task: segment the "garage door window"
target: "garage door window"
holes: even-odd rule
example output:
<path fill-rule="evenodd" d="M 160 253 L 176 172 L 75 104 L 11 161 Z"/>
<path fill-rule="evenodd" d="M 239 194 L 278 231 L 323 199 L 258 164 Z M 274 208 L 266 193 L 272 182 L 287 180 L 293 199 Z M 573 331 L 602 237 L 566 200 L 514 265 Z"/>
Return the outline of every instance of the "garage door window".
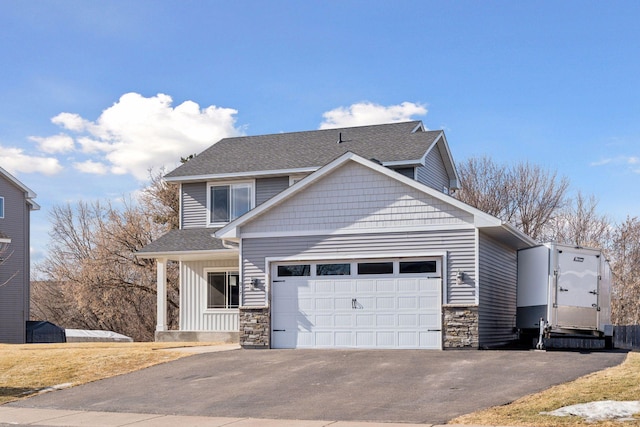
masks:
<path fill-rule="evenodd" d="M 306 276 L 310 276 L 310 264 L 299 264 L 297 265 L 281 265 L 277 267 L 277 273 L 279 277 L 289 277 Z"/>
<path fill-rule="evenodd" d="M 358 274 L 363 275 L 368 275 L 393 274 L 393 262 L 373 262 L 371 263 L 358 263 Z"/>
<path fill-rule="evenodd" d="M 351 265 L 347 263 L 342 263 L 340 264 L 317 264 L 316 269 L 316 275 L 319 276 L 346 275 L 351 275 Z"/>
<path fill-rule="evenodd" d="M 402 274 L 431 273 L 437 273 L 437 261 L 433 260 L 428 261 L 419 261 L 399 262 L 399 273 Z"/>

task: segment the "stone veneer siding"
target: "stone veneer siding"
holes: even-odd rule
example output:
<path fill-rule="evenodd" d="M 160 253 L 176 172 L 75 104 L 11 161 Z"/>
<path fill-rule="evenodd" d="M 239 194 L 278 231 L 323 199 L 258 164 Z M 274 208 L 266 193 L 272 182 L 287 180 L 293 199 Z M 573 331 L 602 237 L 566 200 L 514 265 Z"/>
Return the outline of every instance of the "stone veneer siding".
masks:
<path fill-rule="evenodd" d="M 266 349 L 270 348 L 270 316 L 268 307 L 241 307 L 239 311 L 239 324 L 240 330 L 239 339 L 239 343 L 243 348 Z"/>
<path fill-rule="evenodd" d="M 443 305 L 443 324 L 444 328 L 443 341 L 443 349 L 479 349 L 478 306 Z"/>

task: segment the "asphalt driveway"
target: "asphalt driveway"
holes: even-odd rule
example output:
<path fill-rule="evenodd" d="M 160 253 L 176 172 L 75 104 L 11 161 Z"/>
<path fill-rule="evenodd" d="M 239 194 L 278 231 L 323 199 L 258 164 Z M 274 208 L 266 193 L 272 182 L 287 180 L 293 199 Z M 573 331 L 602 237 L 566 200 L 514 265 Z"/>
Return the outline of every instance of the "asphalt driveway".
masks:
<path fill-rule="evenodd" d="M 38 396 L 12 403 L 8 406 L 97 411 L 260 418 L 427 423 L 444 423 L 454 417 L 480 409 L 508 403 L 520 397 L 622 362 L 627 354 L 619 352 L 576 353 L 571 352 L 497 351 L 347 350 L 235 350 L 225 352 L 200 354 L 129 374 Z"/>

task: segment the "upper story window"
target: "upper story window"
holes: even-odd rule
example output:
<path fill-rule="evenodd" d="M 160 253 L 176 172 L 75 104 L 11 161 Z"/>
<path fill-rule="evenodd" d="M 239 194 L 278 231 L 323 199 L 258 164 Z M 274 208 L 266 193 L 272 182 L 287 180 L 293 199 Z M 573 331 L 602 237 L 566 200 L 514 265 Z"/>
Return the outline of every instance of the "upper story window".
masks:
<path fill-rule="evenodd" d="M 253 208 L 254 200 L 253 182 L 242 182 L 240 183 L 213 183 L 208 185 L 208 223 L 211 225 L 223 225 L 234 220 L 247 212 Z"/>
<path fill-rule="evenodd" d="M 0 218 L 4 218 L 4 197 L 1 197 L 0 195 Z"/>

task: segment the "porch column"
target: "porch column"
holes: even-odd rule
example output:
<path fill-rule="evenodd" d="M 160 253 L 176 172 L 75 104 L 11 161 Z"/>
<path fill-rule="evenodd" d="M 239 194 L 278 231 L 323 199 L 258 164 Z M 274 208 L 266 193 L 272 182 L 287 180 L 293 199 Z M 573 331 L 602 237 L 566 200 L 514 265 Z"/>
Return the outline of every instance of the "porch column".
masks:
<path fill-rule="evenodd" d="M 156 331 L 161 332 L 167 330 L 167 284 L 166 280 L 167 274 L 167 258 L 156 258 L 157 272 L 157 320 Z"/>

